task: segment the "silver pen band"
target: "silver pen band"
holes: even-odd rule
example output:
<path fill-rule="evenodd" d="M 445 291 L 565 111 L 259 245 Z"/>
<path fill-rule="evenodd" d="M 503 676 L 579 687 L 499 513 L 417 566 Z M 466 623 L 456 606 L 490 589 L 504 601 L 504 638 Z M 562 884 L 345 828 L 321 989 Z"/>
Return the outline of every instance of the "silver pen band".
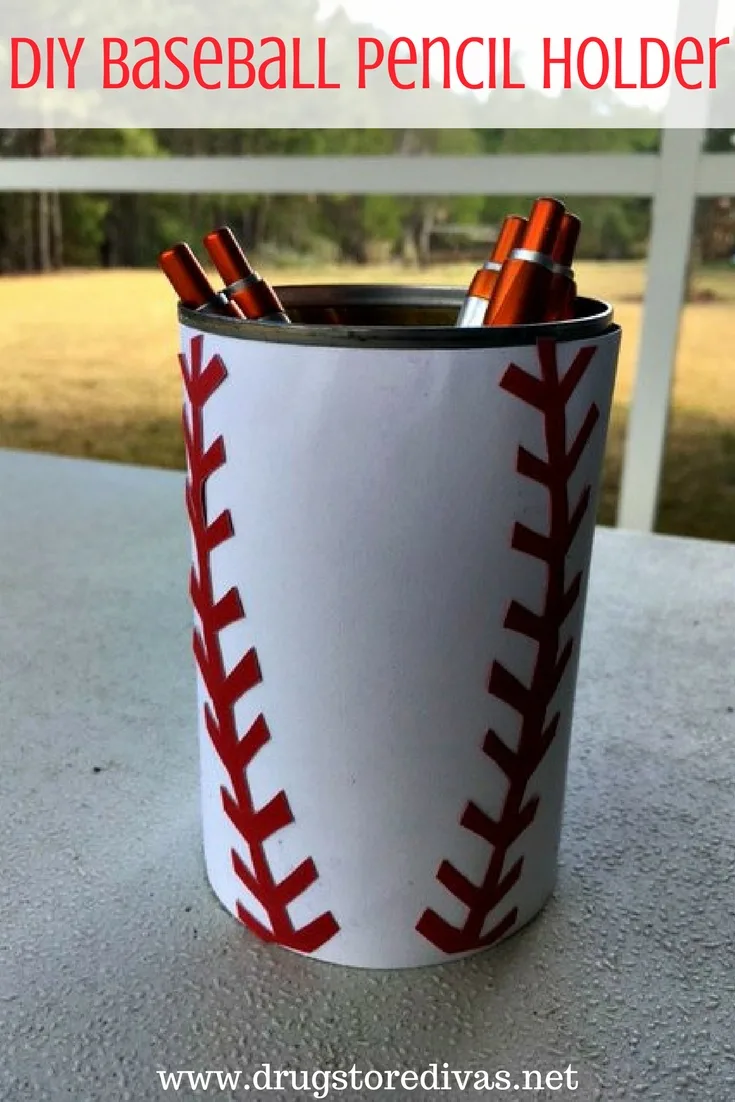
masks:
<path fill-rule="evenodd" d="M 260 278 L 256 273 L 252 273 L 251 275 L 237 280 L 225 287 L 224 293 L 229 296 L 241 290 L 243 290 L 256 283 L 260 282 Z"/>
<path fill-rule="evenodd" d="M 468 296 L 464 301 L 458 315 L 455 325 L 458 327 L 482 327 L 488 306 L 488 301 L 478 296 Z"/>
<path fill-rule="evenodd" d="M 553 273 L 555 267 L 554 263 L 549 256 L 538 251 L 519 248 L 513 250 L 510 255 L 510 259 L 514 259 L 528 261 L 540 266 Z"/>
<path fill-rule="evenodd" d="M 216 306 L 229 307 L 229 300 L 226 294 L 222 291 L 217 291 L 210 300 L 195 308 L 194 312 L 196 313 L 208 311 L 211 307 Z"/>

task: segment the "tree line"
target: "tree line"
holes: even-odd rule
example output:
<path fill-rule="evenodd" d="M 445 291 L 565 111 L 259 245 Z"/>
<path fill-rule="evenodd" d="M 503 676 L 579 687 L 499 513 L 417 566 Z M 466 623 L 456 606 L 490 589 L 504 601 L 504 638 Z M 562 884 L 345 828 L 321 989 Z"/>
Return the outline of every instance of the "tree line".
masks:
<path fill-rule="evenodd" d="M 14 193 L 0 192 L 0 273 L 49 271 L 66 267 L 146 267 L 154 264 L 157 254 L 176 240 L 199 241 L 204 231 L 220 224 L 231 224 L 253 255 L 268 256 L 272 264 L 305 256 L 317 261 L 361 263 L 398 257 L 426 265 L 434 258 L 443 227 L 497 225 L 510 210 L 527 211 L 529 199 L 515 196 L 410 197 L 343 195 L 194 195 Z M 0 157 L 111 156 L 139 157 L 300 154 L 411 154 L 468 155 L 529 152 L 651 152 L 658 148 L 659 132 L 647 130 L 312 130 L 45 130 L 0 130 Z M 572 205 L 585 224 L 577 255 L 590 259 L 628 259 L 645 255 L 651 208 L 647 199 L 612 197 L 575 198 Z M 730 256 L 735 249 L 735 204 L 725 198 L 700 200 L 695 217 L 694 260 L 710 261 Z M 719 130 L 708 133 L 707 150 L 731 150 L 735 131 Z"/>

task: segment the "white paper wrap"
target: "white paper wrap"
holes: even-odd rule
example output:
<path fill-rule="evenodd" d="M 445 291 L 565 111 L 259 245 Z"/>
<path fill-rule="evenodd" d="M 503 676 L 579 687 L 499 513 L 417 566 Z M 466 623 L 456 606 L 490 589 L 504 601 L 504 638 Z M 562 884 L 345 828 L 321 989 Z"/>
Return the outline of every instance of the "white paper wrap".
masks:
<path fill-rule="evenodd" d="M 586 341 L 506 349 L 404 350 L 299 346 L 201 334 L 181 327 L 193 569 L 205 857 L 211 885 L 224 906 L 260 936 L 324 961 L 389 969 L 436 963 L 480 950 L 518 929 L 540 910 L 554 887 L 576 671 L 597 494 L 620 337 L 618 329 Z"/>

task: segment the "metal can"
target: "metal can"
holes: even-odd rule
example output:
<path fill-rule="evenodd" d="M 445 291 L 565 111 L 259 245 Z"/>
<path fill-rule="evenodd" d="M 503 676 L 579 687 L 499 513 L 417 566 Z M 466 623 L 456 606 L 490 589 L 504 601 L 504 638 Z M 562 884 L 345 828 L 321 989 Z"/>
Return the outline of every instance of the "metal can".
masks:
<path fill-rule="evenodd" d="M 464 293 L 455 289 L 339 285 L 277 288 L 292 325 L 244 322 L 179 307 L 190 525 L 205 858 L 211 886 L 223 905 L 258 937 L 320 960 L 371 968 L 403 968 L 438 963 L 481 951 L 515 932 L 541 910 L 555 884 L 577 666 L 599 483 L 620 339 L 609 305 L 578 297 L 575 319 L 555 323 L 475 329 L 453 327 Z M 335 307 L 344 325 L 324 324 Z"/>

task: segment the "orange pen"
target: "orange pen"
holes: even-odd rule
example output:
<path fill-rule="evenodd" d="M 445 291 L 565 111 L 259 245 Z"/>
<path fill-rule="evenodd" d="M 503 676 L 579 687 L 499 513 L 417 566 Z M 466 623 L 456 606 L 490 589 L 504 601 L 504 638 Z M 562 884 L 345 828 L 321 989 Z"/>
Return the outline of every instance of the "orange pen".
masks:
<path fill-rule="evenodd" d="M 526 219 L 515 215 L 510 215 L 505 218 L 490 256 L 482 268 L 475 273 L 457 318 L 456 327 L 467 327 L 482 326 L 489 302 L 503 265 L 513 249 L 518 247 L 526 227 Z"/>
<path fill-rule="evenodd" d="M 545 321 L 569 320 L 573 317 L 576 288 L 572 266 L 575 251 L 581 228 L 581 222 L 574 214 L 566 213 L 563 218 L 561 228 L 552 255 L 554 266 L 549 296 L 549 304 Z"/>
<path fill-rule="evenodd" d="M 208 234 L 203 240 L 204 246 L 225 284 L 224 292 L 230 300 L 238 306 L 246 317 L 252 320 L 259 320 L 291 324 L 273 288 L 254 271 L 230 228 L 223 227 Z"/>
<path fill-rule="evenodd" d="M 533 205 L 520 246 L 512 251 L 499 276 L 484 319 L 484 325 L 502 326 L 534 323 L 543 321 L 548 308 L 549 295 L 554 267 L 551 257 L 561 226 L 565 208 L 560 201 L 550 198 L 539 198 Z"/>
<path fill-rule="evenodd" d="M 191 309 L 200 309 L 208 307 L 217 313 L 244 319 L 243 313 L 236 304 L 230 301 L 221 293 L 214 290 L 199 262 L 189 246 L 182 242 L 161 253 L 158 258 L 159 265 L 168 279 L 181 303 Z"/>

